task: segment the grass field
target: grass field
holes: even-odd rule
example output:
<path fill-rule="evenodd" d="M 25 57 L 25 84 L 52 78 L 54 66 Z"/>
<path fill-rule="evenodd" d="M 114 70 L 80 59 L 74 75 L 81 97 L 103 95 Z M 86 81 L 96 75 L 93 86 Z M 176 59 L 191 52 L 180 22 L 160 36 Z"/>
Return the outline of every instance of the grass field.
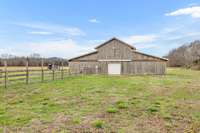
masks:
<path fill-rule="evenodd" d="M 181 69 L 169 68 L 166 76 L 113 76 L 99 75 L 77 76 L 69 77 L 64 80 L 59 80 L 48 83 L 36 83 L 28 85 L 21 84 L 13 85 L 6 89 L 0 87 L 0 132 L 15 132 L 19 131 L 28 132 L 57 132 L 61 133 L 70 132 L 105 132 L 128 133 L 140 132 L 144 133 L 187 132 L 200 132 L 200 71 L 196 71 Z"/>

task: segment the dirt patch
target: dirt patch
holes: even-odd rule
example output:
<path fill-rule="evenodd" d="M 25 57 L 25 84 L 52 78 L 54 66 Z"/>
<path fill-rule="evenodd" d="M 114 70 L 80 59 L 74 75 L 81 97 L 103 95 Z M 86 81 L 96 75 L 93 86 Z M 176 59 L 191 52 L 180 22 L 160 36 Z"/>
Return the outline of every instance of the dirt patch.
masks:
<path fill-rule="evenodd" d="M 138 132 L 147 133 L 166 133 L 168 132 L 166 128 L 165 129 L 165 124 L 164 120 L 160 118 L 157 116 L 151 116 L 153 117 L 143 118 L 138 118 L 138 120 L 136 122 L 136 129 Z"/>

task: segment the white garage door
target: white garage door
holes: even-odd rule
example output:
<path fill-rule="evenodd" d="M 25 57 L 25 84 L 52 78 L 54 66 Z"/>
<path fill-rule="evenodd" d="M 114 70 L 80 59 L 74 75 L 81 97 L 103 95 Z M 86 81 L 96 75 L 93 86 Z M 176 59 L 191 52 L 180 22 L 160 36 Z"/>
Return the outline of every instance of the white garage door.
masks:
<path fill-rule="evenodd" d="M 112 74 L 119 75 L 121 74 L 121 64 L 108 64 L 108 74 Z"/>

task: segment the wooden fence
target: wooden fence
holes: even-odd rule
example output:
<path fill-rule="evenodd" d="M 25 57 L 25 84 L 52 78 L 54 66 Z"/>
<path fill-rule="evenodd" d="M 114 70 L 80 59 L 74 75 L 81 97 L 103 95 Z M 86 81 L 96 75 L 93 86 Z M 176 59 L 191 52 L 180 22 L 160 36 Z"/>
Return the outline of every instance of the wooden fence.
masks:
<path fill-rule="evenodd" d="M 63 79 L 71 74 L 69 69 L 64 67 L 63 64 L 59 67 L 57 68 L 52 68 L 51 70 L 46 67 L 45 69 L 42 61 L 41 67 L 39 67 L 36 69 L 34 69 L 28 65 L 28 61 L 27 61 L 25 69 L 13 70 L 9 70 L 7 66 L 7 62 L 5 60 L 4 64 L 4 68 L 2 69 L 0 69 L 0 86 L 3 87 L 7 88 L 10 84 L 23 83 L 30 84 L 28 83 L 39 82 L 43 82 L 55 80 L 59 79 Z"/>

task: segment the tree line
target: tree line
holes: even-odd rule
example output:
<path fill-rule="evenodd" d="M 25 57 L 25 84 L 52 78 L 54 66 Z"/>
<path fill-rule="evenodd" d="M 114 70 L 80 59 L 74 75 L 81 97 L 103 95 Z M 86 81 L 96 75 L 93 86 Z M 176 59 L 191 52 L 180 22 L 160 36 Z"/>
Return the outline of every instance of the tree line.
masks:
<path fill-rule="evenodd" d="M 7 61 L 7 65 L 10 66 L 25 66 L 27 61 L 29 62 L 29 66 L 41 66 L 42 60 L 43 60 L 44 67 L 45 66 L 49 66 L 47 65 L 52 64 L 59 65 L 59 66 L 63 63 L 64 66 L 67 66 L 68 65 L 68 61 L 66 59 L 55 57 L 47 58 L 43 58 L 38 54 L 31 54 L 31 55 L 27 57 L 23 56 L 22 57 L 18 56 L 11 55 L 7 54 L 3 54 L 1 55 L 0 56 L 0 66 L 4 66 L 4 62 L 5 60 Z"/>
<path fill-rule="evenodd" d="M 167 56 L 164 56 L 169 59 L 168 64 L 168 66 L 175 67 L 191 67 L 195 65 L 200 66 L 200 40 L 197 40 L 188 44 L 185 44 L 177 48 L 170 51 Z"/>

